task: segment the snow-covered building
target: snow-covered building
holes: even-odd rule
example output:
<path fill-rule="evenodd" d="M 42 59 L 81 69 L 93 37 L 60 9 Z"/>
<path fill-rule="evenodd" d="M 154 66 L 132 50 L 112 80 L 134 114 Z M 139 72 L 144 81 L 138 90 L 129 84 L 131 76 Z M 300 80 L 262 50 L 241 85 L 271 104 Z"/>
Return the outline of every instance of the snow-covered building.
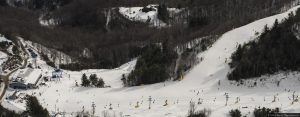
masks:
<path fill-rule="evenodd" d="M 12 82 L 9 85 L 9 87 L 16 89 L 22 89 L 35 88 L 38 81 L 42 76 L 42 71 L 39 69 L 25 68 L 27 69 L 22 69 L 18 70 L 18 71 L 13 78 Z"/>

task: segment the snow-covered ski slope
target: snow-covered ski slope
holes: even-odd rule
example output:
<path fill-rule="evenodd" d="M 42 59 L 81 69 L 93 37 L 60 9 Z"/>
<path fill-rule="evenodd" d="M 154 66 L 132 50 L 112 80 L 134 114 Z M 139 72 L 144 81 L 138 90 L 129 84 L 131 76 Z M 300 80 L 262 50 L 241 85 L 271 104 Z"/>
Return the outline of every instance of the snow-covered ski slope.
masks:
<path fill-rule="evenodd" d="M 288 74 L 280 73 L 269 76 L 264 76 L 251 80 L 245 81 L 245 85 L 237 86 L 235 82 L 231 82 L 227 80 L 226 76 L 230 69 L 226 61 L 236 49 L 237 44 L 242 44 L 247 42 L 256 38 L 255 32 L 261 32 L 266 24 L 271 27 L 276 19 L 281 20 L 288 16 L 288 13 L 295 11 L 300 6 L 297 6 L 284 13 L 265 18 L 235 29 L 226 33 L 217 40 L 210 49 L 197 56 L 204 58 L 202 62 L 194 67 L 184 78 L 182 81 L 171 81 L 150 85 L 122 88 L 121 75 L 125 73 L 129 73 L 135 62 L 128 63 L 119 68 L 110 70 L 87 70 L 79 72 L 75 72 L 65 71 L 64 78 L 59 81 L 48 82 L 48 86 L 42 86 L 38 89 L 25 91 L 21 92 L 37 96 L 43 106 L 47 108 L 50 112 L 65 112 L 70 116 L 74 116 L 75 112 L 81 111 L 83 108 L 91 113 L 92 109 L 92 103 L 96 104 L 96 115 L 102 117 L 103 111 L 115 112 L 117 117 L 120 112 L 131 117 L 186 117 L 190 102 L 193 101 L 197 103 L 199 98 L 203 100 L 202 104 L 197 105 L 198 109 L 209 108 L 212 112 L 211 117 L 225 117 L 231 109 L 239 108 L 244 116 L 252 116 L 252 112 L 255 107 L 262 106 L 274 108 L 278 107 L 284 112 L 299 112 L 300 108 L 300 101 L 292 105 L 290 100 L 294 90 L 298 95 L 300 92 L 300 82 L 299 80 L 300 74 L 296 72 L 292 72 Z M 80 84 L 80 78 L 83 73 L 89 75 L 94 73 L 103 78 L 107 85 L 111 85 L 111 88 L 93 88 L 75 87 L 75 80 Z M 229 98 L 228 105 L 225 107 L 225 93 L 229 93 Z M 148 109 L 149 102 L 147 97 L 152 96 L 151 109 Z M 258 82 L 256 87 L 251 87 L 257 79 L 266 79 Z M 278 88 L 275 82 L 281 80 L 280 86 Z M 237 97 L 241 98 L 239 102 L 235 103 Z M 9 90 L 6 96 L 10 95 L 13 92 Z M 9 106 L 10 100 L 3 104 Z M 25 105 L 15 101 L 14 104 Z M 135 107 L 137 102 L 139 102 L 139 107 Z M 164 106 L 166 99 L 168 105 Z M 109 109 L 111 103 L 112 110 Z M 220 87 L 218 84 L 220 79 Z M 273 103 L 274 97 L 276 97 Z"/>

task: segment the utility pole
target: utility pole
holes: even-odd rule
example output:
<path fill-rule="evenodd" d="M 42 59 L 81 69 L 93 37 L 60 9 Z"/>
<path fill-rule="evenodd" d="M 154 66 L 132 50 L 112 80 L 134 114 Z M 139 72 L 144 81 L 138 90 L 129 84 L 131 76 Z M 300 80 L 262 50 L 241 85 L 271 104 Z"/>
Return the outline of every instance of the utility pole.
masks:
<path fill-rule="evenodd" d="M 96 106 L 94 102 L 92 102 L 92 117 L 95 117 L 95 108 Z"/>
<path fill-rule="evenodd" d="M 294 104 L 295 98 L 295 90 L 292 95 L 292 104 Z"/>
<path fill-rule="evenodd" d="M 151 109 L 151 106 L 152 100 L 151 96 L 149 96 L 149 109 Z"/>
<path fill-rule="evenodd" d="M 225 93 L 226 101 L 225 107 L 226 105 L 227 107 L 229 97 L 228 93 Z"/>

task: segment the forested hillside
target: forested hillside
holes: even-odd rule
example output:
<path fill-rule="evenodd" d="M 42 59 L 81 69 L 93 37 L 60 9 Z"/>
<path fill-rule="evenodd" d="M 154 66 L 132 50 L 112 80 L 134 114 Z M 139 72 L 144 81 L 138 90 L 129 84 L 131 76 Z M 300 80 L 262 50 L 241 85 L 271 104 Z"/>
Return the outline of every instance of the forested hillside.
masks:
<path fill-rule="evenodd" d="M 31 2 L 26 2 L 12 7 L 8 4 L 3 3 L 0 7 L 0 33 L 10 36 L 21 36 L 29 40 L 60 51 L 70 55 L 76 61 L 72 64 L 62 65 L 63 68 L 78 70 L 88 68 L 112 68 L 120 65 L 140 55 L 143 47 L 152 43 L 159 43 L 168 40 L 168 44 L 170 49 L 194 39 L 200 37 L 215 35 L 221 34 L 236 27 L 246 24 L 257 19 L 281 12 L 285 6 L 286 9 L 294 5 L 290 4 L 293 0 L 235 0 L 188 0 L 184 1 L 180 0 L 165 0 L 164 2 L 157 0 L 142 1 L 138 0 L 127 1 L 113 0 L 108 1 L 104 0 L 59 0 L 45 1 L 28 0 Z M 176 20 L 171 17 L 165 17 L 161 20 L 167 22 L 173 22 L 171 26 L 163 28 L 150 27 L 144 23 L 131 21 L 121 16 L 118 12 L 118 7 L 131 6 L 145 6 L 149 4 L 158 4 L 164 8 L 171 7 L 186 10 L 182 14 L 176 17 Z M 58 23 L 54 26 L 49 27 L 40 25 L 38 20 L 42 15 L 44 19 L 55 19 Z M 107 27 L 107 14 L 109 10 L 113 14 Z M 158 13 L 161 14 L 169 15 L 165 13 Z"/>
<path fill-rule="evenodd" d="M 189 117 L 208 116 L 212 117 L 237 116 L 266 116 L 270 114 L 299 114 L 300 68 L 300 9 L 300 0 L 172 0 L 78 0 L 20 0 L 5 0 L 0 3 L 0 68 L 1 75 L 0 80 L 0 116 L 15 116 L 50 117 L 54 116 L 103 117 Z"/>
<path fill-rule="evenodd" d="M 173 74 L 174 68 L 175 66 L 177 55 L 173 50 L 168 49 L 166 45 L 164 44 L 162 45 L 162 49 L 160 46 L 152 44 L 153 45 L 146 46 L 144 49 L 144 53 L 142 53 L 138 60 L 136 64 L 135 70 L 130 73 L 124 84 L 128 86 L 135 86 L 145 84 L 151 84 L 165 81 L 169 79 L 170 79 Z"/>
<path fill-rule="evenodd" d="M 0 116 L 3 117 L 20 117 L 20 115 L 12 111 L 8 110 L 4 108 L 0 105 Z"/>
<path fill-rule="evenodd" d="M 232 61 L 230 65 L 234 70 L 227 76 L 231 80 L 237 80 L 258 77 L 265 74 L 273 74 L 279 71 L 298 71 L 300 67 L 300 58 L 299 54 L 298 54 L 300 50 L 299 31 L 300 14 L 300 10 L 297 10 L 296 14 L 291 13 L 287 19 L 285 19 L 280 25 L 278 20 L 275 21 L 273 27 L 269 27 L 265 26 L 264 32 L 255 40 L 243 45 L 238 45 L 236 52 L 232 56 Z"/>

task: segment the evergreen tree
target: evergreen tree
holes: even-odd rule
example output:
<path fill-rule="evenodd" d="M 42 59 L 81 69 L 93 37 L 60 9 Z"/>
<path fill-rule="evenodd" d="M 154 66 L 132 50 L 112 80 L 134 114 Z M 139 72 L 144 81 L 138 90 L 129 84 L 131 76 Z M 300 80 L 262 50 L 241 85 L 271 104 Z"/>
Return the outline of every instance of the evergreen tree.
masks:
<path fill-rule="evenodd" d="M 12 52 L 17 55 L 20 53 L 20 52 L 17 46 L 13 46 L 12 48 Z"/>
<path fill-rule="evenodd" d="M 144 52 L 138 59 L 135 68 L 135 70 L 131 72 L 128 76 L 128 85 L 132 86 L 144 84 L 151 84 L 161 82 L 166 80 L 170 78 L 170 74 L 167 70 L 176 59 L 177 58 L 177 54 L 172 50 L 171 49 L 167 49 L 165 44 L 163 44 L 163 48 L 162 50 L 159 46 L 152 44 L 144 48 Z"/>
<path fill-rule="evenodd" d="M 276 19 L 274 23 L 273 28 L 277 28 L 279 24 L 278 19 Z"/>
<path fill-rule="evenodd" d="M 231 110 L 229 113 L 231 117 L 241 117 L 242 116 L 240 110 L 236 109 L 235 110 Z"/>
<path fill-rule="evenodd" d="M 189 19 L 188 26 L 192 28 L 199 27 L 206 25 L 209 23 L 208 20 L 208 18 L 204 16 L 189 16 Z"/>
<path fill-rule="evenodd" d="M 105 84 L 105 83 L 102 78 L 99 78 L 98 83 L 97 81 L 96 87 L 101 88 L 103 88 Z"/>
<path fill-rule="evenodd" d="M 265 33 L 269 31 L 270 30 L 268 26 L 266 24 L 264 27 L 263 33 Z"/>
<path fill-rule="evenodd" d="M 290 14 L 288 19 L 285 19 L 280 25 L 277 19 L 275 20 L 274 25 L 271 30 L 265 25 L 264 31 L 258 38 L 258 40 L 251 41 L 243 45 L 244 46 L 239 45 L 236 51 L 232 54 L 231 58 L 232 60 L 229 64 L 233 71 L 228 74 L 228 80 L 237 80 L 250 78 L 255 77 L 259 77 L 265 74 L 272 74 L 279 71 L 300 71 L 300 56 L 297 55 L 300 50 L 300 43 L 299 39 L 295 35 L 294 31 L 297 22 L 300 22 L 300 13 L 297 9 L 296 15 Z"/>
<path fill-rule="evenodd" d="M 32 96 L 29 96 L 28 94 L 26 101 L 26 108 L 30 116 L 35 117 L 50 117 L 49 115 L 49 111 L 48 113 L 47 109 L 43 108 L 38 101 L 36 97 Z"/>
<path fill-rule="evenodd" d="M 6 0 L 0 0 L 0 6 L 6 6 L 7 5 Z"/>
<path fill-rule="evenodd" d="M 263 107 L 263 108 L 258 107 L 260 108 L 255 108 L 254 112 L 253 112 L 255 117 L 269 117 L 269 114 L 276 113 L 280 112 L 279 111 L 279 108 L 272 109 Z"/>
<path fill-rule="evenodd" d="M 122 74 L 122 78 L 121 79 L 123 83 L 124 87 L 125 86 L 127 85 L 126 78 L 125 74 Z"/>
<path fill-rule="evenodd" d="M 90 86 L 90 82 L 87 78 L 86 74 L 85 73 L 83 74 L 81 79 L 82 83 L 81 85 L 85 87 L 86 87 Z"/>
<path fill-rule="evenodd" d="M 242 45 L 238 45 L 238 47 L 236 51 L 232 54 L 231 59 L 234 61 L 230 63 L 230 66 L 235 66 L 239 63 L 235 61 L 240 61 L 242 57 L 243 50 L 241 46 Z"/>
<path fill-rule="evenodd" d="M 0 117 L 20 117 L 22 116 L 18 114 L 13 111 L 11 111 L 7 109 L 6 109 L 0 105 Z"/>
<path fill-rule="evenodd" d="M 97 75 L 95 74 L 91 74 L 89 78 L 90 81 L 92 85 L 96 86 L 98 81 Z"/>
<path fill-rule="evenodd" d="M 166 23 L 168 23 L 169 17 L 169 15 L 166 4 L 162 3 L 164 4 L 160 4 L 158 7 L 158 15 L 157 13 L 158 19 L 159 19 Z"/>

